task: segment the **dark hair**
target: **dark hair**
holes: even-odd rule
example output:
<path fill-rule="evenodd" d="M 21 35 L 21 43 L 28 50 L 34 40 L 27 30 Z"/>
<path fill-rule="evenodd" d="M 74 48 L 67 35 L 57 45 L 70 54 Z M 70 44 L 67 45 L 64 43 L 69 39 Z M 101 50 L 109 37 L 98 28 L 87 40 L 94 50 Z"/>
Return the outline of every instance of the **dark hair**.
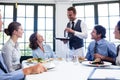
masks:
<path fill-rule="evenodd" d="M 120 21 L 118 21 L 117 26 L 120 33 Z"/>
<path fill-rule="evenodd" d="M 35 32 L 30 36 L 29 41 L 30 42 L 29 46 L 32 50 L 36 49 L 38 47 L 37 40 L 37 32 Z"/>
<path fill-rule="evenodd" d="M 66 10 L 69 11 L 73 11 L 74 14 L 76 14 L 76 10 L 75 7 L 70 7 Z"/>
<path fill-rule="evenodd" d="M 97 25 L 93 28 L 96 30 L 97 34 L 101 34 L 101 38 L 105 38 L 106 36 L 105 37 L 106 33 L 106 29 L 101 25 Z"/>
<path fill-rule="evenodd" d="M 13 30 L 18 30 L 19 26 L 20 26 L 22 25 L 18 22 L 11 22 L 8 26 L 8 28 L 4 29 L 4 32 L 8 35 L 12 36 L 12 33 L 15 31 Z"/>

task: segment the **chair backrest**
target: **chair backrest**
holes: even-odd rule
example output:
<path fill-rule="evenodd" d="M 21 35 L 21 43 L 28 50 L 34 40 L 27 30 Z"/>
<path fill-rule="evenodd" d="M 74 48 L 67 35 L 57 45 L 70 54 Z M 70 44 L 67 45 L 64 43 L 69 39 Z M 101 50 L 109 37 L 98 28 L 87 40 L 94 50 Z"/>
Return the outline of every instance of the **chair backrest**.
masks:
<path fill-rule="evenodd" d="M 8 70 L 4 62 L 3 55 L 2 57 L 2 53 L 0 53 L 0 60 L 4 68 L 4 70 L 5 68 L 8 73 Z"/>
<path fill-rule="evenodd" d="M 0 53 L 0 60 L 3 64 L 4 61 L 2 55 L 2 53 Z"/>
<path fill-rule="evenodd" d="M 21 64 L 23 60 L 26 60 L 30 58 L 33 58 L 33 56 L 21 56 L 20 61 Z"/>

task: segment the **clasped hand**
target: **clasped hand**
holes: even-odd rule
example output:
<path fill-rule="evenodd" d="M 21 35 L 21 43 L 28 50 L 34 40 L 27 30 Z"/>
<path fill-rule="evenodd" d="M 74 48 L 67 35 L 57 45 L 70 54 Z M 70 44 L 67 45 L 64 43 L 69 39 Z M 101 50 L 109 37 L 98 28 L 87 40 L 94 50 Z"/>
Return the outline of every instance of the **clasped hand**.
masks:
<path fill-rule="evenodd" d="M 98 53 L 94 54 L 94 56 L 95 60 L 96 58 L 100 58 L 100 59 L 104 60 L 104 56 Z"/>
<path fill-rule="evenodd" d="M 67 28 L 64 30 L 68 33 L 73 33 L 74 35 L 74 30 L 70 29 L 72 28 Z"/>

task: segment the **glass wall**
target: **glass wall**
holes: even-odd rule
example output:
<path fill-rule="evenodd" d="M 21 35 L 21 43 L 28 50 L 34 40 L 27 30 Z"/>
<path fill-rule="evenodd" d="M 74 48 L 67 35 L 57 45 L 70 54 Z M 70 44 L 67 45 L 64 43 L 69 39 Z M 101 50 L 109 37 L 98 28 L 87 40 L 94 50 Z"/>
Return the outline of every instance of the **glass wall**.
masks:
<path fill-rule="evenodd" d="M 117 46 L 120 42 L 114 39 L 114 35 L 113 33 L 116 23 L 119 21 L 120 17 L 120 6 L 119 2 L 115 1 L 117 2 L 106 2 L 92 3 L 78 4 L 74 4 L 73 7 L 74 5 L 77 10 L 77 18 L 81 19 L 82 20 L 87 24 L 88 32 L 88 37 L 85 41 L 85 43 L 84 41 L 86 52 L 87 50 L 87 48 L 89 44 L 92 40 L 91 37 L 91 33 L 94 26 L 98 24 L 103 25 L 106 29 L 107 33 L 106 31 L 106 40 L 110 41 L 116 44 Z"/>
<path fill-rule="evenodd" d="M 13 7 L 15 6 L 11 5 L 0 5 L 1 12 L 3 24 L 3 25 L 2 29 L 3 27 L 2 31 L 4 28 L 7 28 L 9 23 L 13 21 Z M 1 32 L 0 35 L 0 50 L 1 50 L 3 45 L 9 38 L 7 35 Z"/>
<path fill-rule="evenodd" d="M 17 4 L 19 5 L 13 4 L 0 4 L 1 13 L 2 15 L 2 19 L 4 23 L 3 28 L 7 28 L 9 23 L 13 21 L 17 21 L 21 23 L 24 30 L 23 36 L 18 41 L 20 44 L 20 48 L 23 56 L 24 55 L 31 55 L 31 49 L 29 47 L 29 38 L 32 33 L 37 31 L 37 32 L 41 34 L 45 40 L 44 42 L 50 45 L 52 48 L 53 50 L 53 46 L 54 42 L 53 39 L 54 33 L 53 35 L 54 29 L 54 24 L 55 24 L 54 22 L 55 16 L 52 15 L 55 14 L 54 5 L 52 4 L 47 5 L 45 4 L 46 5 L 36 4 Z M 0 49 L 1 49 L 3 45 L 9 38 L 6 34 L 2 33 L 0 33 Z"/>
<path fill-rule="evenodd" d="M 38 21 L 38 29 L 39 33 L 43 35 L 43 39 L 44 38 L 46 43 L 52 46 L 50 47 L 53 47 L 53 23 L 54 25 L 53 20 L 53 7 L 51 6 L 38 6 L 38 19 L 37 17 Z"/>

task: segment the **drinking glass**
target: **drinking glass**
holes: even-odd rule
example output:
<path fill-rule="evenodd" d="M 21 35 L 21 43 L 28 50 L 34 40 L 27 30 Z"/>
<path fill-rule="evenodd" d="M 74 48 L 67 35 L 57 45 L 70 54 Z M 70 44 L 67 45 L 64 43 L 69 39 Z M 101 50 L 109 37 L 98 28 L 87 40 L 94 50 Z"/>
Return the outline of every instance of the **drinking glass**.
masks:
<path fill-rule="evenodd" d="M 45 55 L 44 53 L 45 59 L 49 59 L 49 51 L 45 51 Z"/>

